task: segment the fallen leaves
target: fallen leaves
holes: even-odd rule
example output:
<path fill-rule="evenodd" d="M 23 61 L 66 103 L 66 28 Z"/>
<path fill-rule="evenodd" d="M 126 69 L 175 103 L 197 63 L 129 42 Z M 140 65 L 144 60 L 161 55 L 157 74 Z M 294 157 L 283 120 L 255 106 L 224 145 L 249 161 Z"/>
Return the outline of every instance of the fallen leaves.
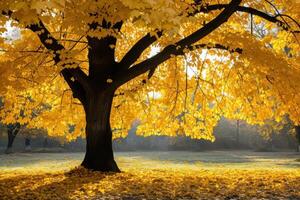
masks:
<path fill-rule="evenodd" d="M 271 170 L 217 169 L 182 170 L 170 169 L 135 170 L 131 168 L 127 171 L 120 173 L 108 173 L 94 172 L 81 168 L 77 168 L 65 173 L 45 173 L 32 175 L 28 173 L 12 176 L 8 174 L 0 174 L 0 189 L 1 199 L 86 199 L 227 199 L 289 199 L 293 200 L 300 199 L 300 170 Z"/>

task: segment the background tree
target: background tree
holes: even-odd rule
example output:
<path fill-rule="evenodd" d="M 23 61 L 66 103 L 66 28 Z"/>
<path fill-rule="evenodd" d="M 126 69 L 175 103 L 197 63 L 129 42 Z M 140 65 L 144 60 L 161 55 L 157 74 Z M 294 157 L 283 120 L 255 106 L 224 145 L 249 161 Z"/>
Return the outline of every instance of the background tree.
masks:
<path fill-rule="evenodd" d="M 8 138 L 7 147 L 5 151 L 5 153 L 12 153 L 12 148 L 14 140 L 16 136 L 20 130 L 21 127 L 19 123 L 14 123 L 16 124 L 11 124 L 7 125 L 7 134 Z"/>
<path fill-rule="evenodd" d="M 297 151 L 300 152 L 300 127 L 299 126 L 295 126 L 295 132 L 296 138 L 298 142 L 298 146 Z"/>
<path fill-rule="evenodd" d="M 2 15 L 0 20 L 3 25 L 8 22 L 22 29 L 21 39 L 11 42 L 1 41 L 2 50 L 0 70 L 2 79 L 1 92 L 5 97 L 5 109 L 18 110 L 25 106 L 25 118 L 15 120 L 3 110 L 2 115 L 3 121 L 20 121 L 34 127 L 46 127 L 49 134 L 63 134 L 69 139 L 75 138 L 85 132 L 87 141 L 86 152 L 82 165 L 87 168 L 103 171 L 120 171 L 113 158 L 112 141 L 112 125 L 115 137 L 125 136 L 133 120 L 139 118 L 143 124 L 137 130 L 139 135 L 164 134 L 174 136 L 178 134 L 184 134 L 193 138 L 203 138 L 213 140 L 212 131 L 222 115 L 231 118 L 243 119 L 251 123 L 261 123 L 270 118 L 280 119 L 287 112 L 295 123 L 299 123 L 298 103 L 299 99 L 297 86 L 300 82 L 299 69 L 299 47 L 298 43 L 299 23 L 299 4 L 292 1 L 244 1 L 240 0 L 204 1 L 179 0 L 167 1 L 162 0 L 148 1 L 117 0 L 103 1 L 86 1 L 69 0 L 63 1 L 51 0 L 46 2 L 41 0 L 23 1 L 4 0 L 0 7 Z M 249 14 L 267 27 L 268 33 L 264 39 L 254 37 L 249 32 Z M 44 105 L 50 106 L 47 111 L 32 120 L 30 116 L 33 110 Z M 290 59 L 281 51 L 281 41 L 287 41 L 293 55 Z M 69 134 L 68 128 L 70 124 L 76 125 L 76 130 Z M 60 73 L 69 87 L 68 89 L 59 75 Z M 273 44 L 273 49 L 268 48 L 266 44 Z M 16 91 L 23 99 L 16 97 Z"/>

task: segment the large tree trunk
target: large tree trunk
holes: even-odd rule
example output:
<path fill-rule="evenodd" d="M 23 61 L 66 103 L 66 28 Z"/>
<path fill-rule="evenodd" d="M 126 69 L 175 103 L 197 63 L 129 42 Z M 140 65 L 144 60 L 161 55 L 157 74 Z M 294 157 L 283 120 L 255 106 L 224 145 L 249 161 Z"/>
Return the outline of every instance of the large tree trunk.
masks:
<path fill-rule="evenodd" d="M 120 171 L 114 159 L 112 147 L 112 132 L 110 124 L 110 114 L 115 90 L 122 84 L 117 81 L 116 70 L 124 69 L 115 62 L 114 49 L 110 47 L 116 45 L 116 38 L 112 36 L 108 36 L 100 39 L 95 37 L 87 37 L 89 46 L 88 51 L 89 69 L 89 73 L 87 76 L 79 67 L 71 69 L 66 68 L 61 72 L 73 93 L 73 97 L 78 98 L 84 107 L 86 118 L 86 153 L 83 161 L 81 165 L 86 168 L 99 171 L 109 171 L 118 172 Z M 96 30 L 97 28 L 110 27 L 104 20 L 104 24 L 94 23 L 90 24 L 90 28 Z"/>
<path fill-rule="evenodd" d="M 16 136 L 19 131 L 20 127 L 20 125 L 19 124 L 15 124 L 13 125 L 8 125 L 7 128 L 8 140 L 7 147 L 5 153 L 8 154 L 13 152 L 12 149 L 13 143 Z"/>
<path fill-rule="evenodd" d="M 114 92 L 110 90 L 106 90 L 104 91 L 96 91 L 89 94 L 91 95 L 87 95 L 86 102 L 84 106 L 86 114 L 86 153 L 83 161 L 82 166 L 89 169 L 100 171 L 107 171 L 120 172 L 120 171 L 114 159 L 112 145 L 112 132 L 110 124 L 110 115 Z"/>

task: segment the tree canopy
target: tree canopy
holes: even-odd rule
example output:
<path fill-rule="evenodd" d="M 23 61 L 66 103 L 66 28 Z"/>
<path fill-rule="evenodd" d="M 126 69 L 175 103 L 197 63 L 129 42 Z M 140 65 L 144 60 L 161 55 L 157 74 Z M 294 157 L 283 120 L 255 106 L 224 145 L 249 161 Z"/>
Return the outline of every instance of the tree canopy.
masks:
<path fill-rule="evenodd" d="M 80 136 L 84 136 L 86 123 L 83 104 L 86 100 L 80 95 L 80 91 L 93 91 L 88 83 L 93 82 L 93 87 L 112 87 L 117 89 L 114 93 L 110 120 L 114 137 L 124 137 L 134 120 L 138 119 L 142 122 L 138 129 L 138 135 L 185 135 L 195 138 L 213 139 L 212 131 L 221 116 L 244 120 L 253 124 L 262 124 L 269 119 L 281 120 L 284 115 L 288 115 L 295 124 L 299 124 L 300 82 L 299 35 L 300 3 L 294 0 L 231 0 L 216 0 L 210 1 L 200 0 L 111 0 L 107 1 L 65 0 L 2 0 L 0 6 L 1 13 L 0 22 L 2 36 L 0 40 L 0 95 L 4 101 L 4 106 L 1 111 L 1 118 L 4 123 L 18 122 L 34 128 L 46 128 L 49 134 L 63 136 L 70 140 Z M 7 26 L 19 27 L 21 36 L 12 40 L 7 40 Z M 75 125 L 75 129 L 70 132 L 70 125 Z"/>

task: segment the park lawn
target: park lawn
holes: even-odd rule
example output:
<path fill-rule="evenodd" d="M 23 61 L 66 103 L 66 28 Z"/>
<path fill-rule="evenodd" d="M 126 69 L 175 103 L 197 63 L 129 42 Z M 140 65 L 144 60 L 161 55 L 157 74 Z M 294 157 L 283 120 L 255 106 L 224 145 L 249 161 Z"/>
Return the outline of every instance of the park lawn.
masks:
<path fill-rule="evenodd" d="M 123 172 L 115 174 L 109 173 L 92 172 L 78 167 L 83 156 L 83 153 L 37 154 L 24 154 L 0 155 L 0 199 L 122 199 L 126 200 L 135 199 L 242 199 L 284 199 L 295 200 L 300 199 L 300 163 L 296 161 L 300 154 L 286 153 L 263 153 L 241 152 L 143 152 L 134 152 L 130 153 L 116 153 L 117 161 Z"/>

